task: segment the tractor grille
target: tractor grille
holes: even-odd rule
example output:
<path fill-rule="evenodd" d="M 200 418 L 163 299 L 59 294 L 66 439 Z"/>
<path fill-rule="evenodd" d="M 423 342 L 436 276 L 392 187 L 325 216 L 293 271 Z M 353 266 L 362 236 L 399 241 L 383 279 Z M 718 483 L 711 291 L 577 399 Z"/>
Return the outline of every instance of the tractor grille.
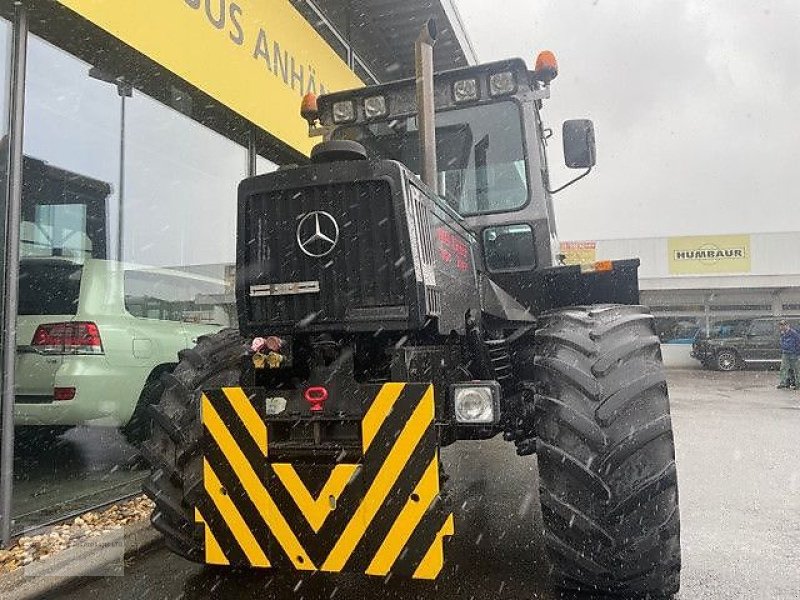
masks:
<path fill-rule="evenodd" d="M 315 290 L 314 281 L 319 283 L 319 292 L 248 297 L 250 323 L 279 324 L 339 323 L 355 308 L 399 307 L 405 304 L 405 274 L 409 267 L 403 259 L 389 183 L 384 181 L 360 181 L 272 191 L 251 197 L 246 220 L 248 230 L 245 260 L 249 294 L 250 286 L 280 284 L 303 283 L 308 289 Z M 299 247 L 297 239 L 298 226 L 302 218 L 313 211 L 324 211 L 335 218 L 339 228 L 338 242 L 330 253 L 319 258 L 307 256 Z M 378 316 L 381 310 L 372 310 Z"/>

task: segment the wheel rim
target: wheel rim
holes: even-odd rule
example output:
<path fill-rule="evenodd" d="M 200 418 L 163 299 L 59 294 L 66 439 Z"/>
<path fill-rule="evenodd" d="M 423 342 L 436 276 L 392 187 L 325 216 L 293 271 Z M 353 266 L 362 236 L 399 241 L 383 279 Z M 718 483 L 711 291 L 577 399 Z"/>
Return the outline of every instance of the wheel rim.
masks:
<path fill-rule="evenodd" d="M 736 357 L 732 353 L 728 352 L 723 352 L 718 355 L 717 359 L 717 363 L 720 370 L 725 371 L 731 371 L 735 369 L 737 364 Z"/>

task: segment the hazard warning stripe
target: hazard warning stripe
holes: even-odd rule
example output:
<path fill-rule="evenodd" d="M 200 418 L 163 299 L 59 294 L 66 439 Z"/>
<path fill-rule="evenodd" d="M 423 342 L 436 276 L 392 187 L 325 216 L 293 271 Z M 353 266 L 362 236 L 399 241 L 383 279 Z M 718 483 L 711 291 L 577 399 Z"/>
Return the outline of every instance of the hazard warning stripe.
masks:
<path fill-rule="evenodd" d="M 321 547 L 325 549 L 324 560 L 346 527 L 356 509 L 361 503 L 367 488 L 377 474 L 395 445 L 396 441 L 424 396 L 428 386 L 417 384 L 405 384 L 390 413 L 379 426 L 368 451 L 363 455 L 362 468 L 356 478 L 345 490 L 340 498 L 339 504 L 342 508 L 331 515 L 320 530 L 316 539 Z M 421 430 L 421 441 L 412 452 L 396 485 L 387 498 L 393 498 L 398 488 L 404 487 L 406 497 L 411 493 L 436 447 L 436 440 L 432 422 Z M 381 535 L 373 536 L 371 529 L 370 535 L 362 539 L 362 544 L 369 545 L 372 541 L 373 551 L 377 549 L 376 537 L 382 539 Z M 370 526 L 374 528 L 379 526 L 386 520 L 376 518 Z M 371 559 L 371 555 L 367 560 L 361 560 L 365 569 Z M 384 503 L 384 510 L 395 510 Z M 357 559 L 362 558 L 361 553 L 357 552 Z M 383 533 L 389 530 L 387 525 Z"/>
<path fill-rule="evenodd" d="M 207 563 L 253 566 L 292 566 L 299 570 L 358 571 L 374 575 L 394 573 L 423 578 L 436 577 L 443 565 L 443 538 L 452 534 L 452 518 L 443 509 L 439 496 L 439 466 L 433 386 L 426 384 L 386 383 L 367 400 L 362 425 L 363 456 L 359 464 L 269 464 L 266 420 L 245 390 L 234 388 L 207 391 L 202 398 L 203 443 L 204 457 L 211 471 L 205 480 L 207 494 L 199 502 L 198 521 L 205 522 Z"/>
<path fill-rule="evenodd" d="M 413 413 L 369 488 L 355 513 L 342 533 L 328 557 L 321 567 L 322 571 L 341 571 L 400 474 L 405 463 L 408 459 L 428 426 L 432 421 L 434 412 L 433 389 L 430 385 L 427 391 Z"/>
<path fill-rule="evenodd" d="M 441 499 L 437 498 L 423 518 L 418 527 L 414 530 L 403 551 L 392 568 L 392 572 L 402 576 L 417 577 L 415 573 L 427 555 L 436 556 L 435 550 L 442 547 L 442 540 L 445 535 L 452 535 L 452 533 L 443 533 L 448 531 L 447 520 L 451 515 L 442 510 L 440 505 Z"/>
<path fill-rule="evenodd" d="M 235 406 L 236 401 L 231 402 L 224 390 L 217 390 L 203 394 L 206 400 L 211 406 L 233 438 L 247 460 L 258 472 L 263 473 L 266 466 L 265 454 L 262 449 L 268 443 L 267 438 L 266 425 L 263 431 L 263 445 L 254 438 L 245 423 L 245 419 Z M 251 404 L 250 408 L 254 410 Z"/>
<path fill-rule="evenodd" d="M 337 464 L 315 499 L 304 484 L 291 464 L 272 464 L 272 468 L 315 533 L 319 531 L 341 495 L 345 487 L 351 480 L 359 466 L 354 464 Z"/>
<path fill-rule="evenodd" d="M 211 436 L 227 459 L 231 467 L 241 482 L 245 491 L 291 561 L 297 570 L 315 570 L 314 565 L 292 531 L 260 479 L 218 414 L 206 395 L 203 395 L 203 421 Z"/>
<path fill-rule="evenodd" d="M 412 495 L 436 455 L 436 435 L 432 424 L 425 432 L 405 465 L 401 474 L 370 524 L 366 533 L 362 538 L 345 567 L 346 571 L 365 572 L 382 544 L 389 534 L 391 528 L 400 515 L 402 510 Z M 436 487 L 438 494 L 438 478 L 437 476 Z M 370 475 L 375 476 L 375 469 Z"/>
<path fill-rule="evenodd" d="M 201 510 L 206 535 L 210 534 L 215 538 L 223 552 L 229 564 L 234 565 L 249 564 L 243 550 L 218 509 L 206 494 Z M 207 561 L 210 564 L 222 564 L 213 562 Z"/>
<path fill-rule="evenodd" d="M 414 572 L 413 577 L 417 579 L 435 579 L 443 568 L 444 562 L 443 537 L 454 535 L 454 522 L 453 515 L 451 514 L 446 517 L 445 522 L 436 534 L 436 536 L 425 555 Z"/>
<path fill-rule="evenodd" d="M 416 528 L 438 492 L 438 456 L 434 456 L 425 472 L 397 518 L 366 571 L 367 574 L 384 576 L 388 574 L 398 556 Z"/>
<path fill-rule="evenodd" d="M 220 565 L 229 565 L 230 562 L 223 551 L 212 530 L 200 512 L 199 508 L 195 508 L 195 522 L 204 524 L 205 556 L 205 561 L 207 564 Z"/>
<path fill-rule="evenodd" d="M 301 544 L 306 550 L 313 563 L 318 566 L 323 563 L 358 504 L 363 494 L 365 478 L 364 469 L 359 465 L 354 465 L 356 469 L 336 501 L 336 510 L 329 513 L 324 519 L 319 530 L 315 532 L 310 521 L 272 468 L 268 468 L 266 484 L 276 504 L 280 509 Z M 322 469 L 316 473 L 321 477 L 329 477 L 331 466 L 327 472 Z M 317 485 L 308 487 L 318 493 L 319 486 L 317 481 Z M 303 476 L 308 477 L 308 472 L 302 472 Z"/>
<path fill-rule="evenodd" d="M 218 509 L 220 514 L 224 516 L 226 523 L 251 564 L 257 567 L 269 567 L 270 563 L 262 549 L 234 503 L 229 496 L 206 459 L 204 459 L 204 487 L 210 499 Z"/>
<path fill-rule="evenodd" d="M 267 456 L 268 441 L 266 424 L 262 419 L 253 406 L 250 398 L 244 392 L 241 388 L 235 387 L 230 388 L 223 388 L 222 391 L 230 404 L 235 414 L 238 415 L 263 457 Z"/>
<path fill-rule="evenodd" d="M 230 498 L 234 500 L 237 507 L 247 525 L 269 558 L 273 566 L 294 567 L 281 550 L 275 537 L 241 482 L 223 452 L 215 442 L 206 428 L 205 458 L 213 467 L 218 479 Z"/>
<path fill-rule="evenodd" d="M 398 398 L 405 388 L 405 384 L 401 383 L 386 383 L 381 389 L 373 401 L 370 407 L 362 419 L 362 440 L 363 450 L 365 455 L 378 432 L 378 431 L 386 419 L 392 412 L 395 404 Z"/>

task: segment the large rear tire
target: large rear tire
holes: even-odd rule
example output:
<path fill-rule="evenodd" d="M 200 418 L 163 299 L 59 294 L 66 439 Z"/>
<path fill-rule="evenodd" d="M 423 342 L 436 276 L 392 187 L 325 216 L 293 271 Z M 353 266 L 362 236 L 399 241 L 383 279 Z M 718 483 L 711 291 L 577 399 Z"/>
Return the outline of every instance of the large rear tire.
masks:
<path fill-rule="evenodd" d="M 517 440 L 522 454 L 535 444 L 540 474 L 540 493 L 546 547 L 557 587 L 616 595 L 667 597 L 678 591 L 681 561 L 677 479 L 668 394 L 659 343 L 651 317 L 642 306 L 599 306 L 562 309 L 543 315 L 534 342 L 519 348 L 514 359 L 525 390 L 523 397 L 531 416 L 527 439 Z"/>
<path fill-rule="evenodd" d="M 151 467 L 151 474 L 143 486 L 144 491 L 156 505 L 151 517 L 152 524 L 164 536 L 166 545 L 174 552 L 190 560 L 203 562 L 203 539 L 197 537 L 194 522 L 194 507 L 202 486 L 202 458 L 200 444 L 202 428 L 200 422 L 200 397 L 202 389 L 235 386 L 240 384 L 242 359 L 248 353 L 238 331 L 228 329 L 214 335 L 200 337 L 195 348 L 181 351 L 179 355 L 180 362 L 173 372 L 162 376 L 164 390 L 159 403 L 150 407 L 153 432 L 151 439 L 140 447 L 141 454 Z"/>

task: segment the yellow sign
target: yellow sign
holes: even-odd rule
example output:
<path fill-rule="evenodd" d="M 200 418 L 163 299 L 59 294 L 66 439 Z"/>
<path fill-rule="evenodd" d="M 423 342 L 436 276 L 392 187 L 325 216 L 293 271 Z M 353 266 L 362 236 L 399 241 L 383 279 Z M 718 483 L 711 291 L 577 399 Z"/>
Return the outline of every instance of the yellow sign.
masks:
<path fill-rule="evenodd" d="M 566 242 L 560 242 L 560 252 L 564 257 L 564 265 L 573 265 L 590 264 L 596 261 L 596 241 L 568 241 Z"/>
<path fill-rule="evenodd" d="M 668 243 L 668 258 L 670 274 L 707 274 L 730 273 L 748 273 L 751 269 L 750 235 L 722 235 L 720 236 L 698 236 L 669 238 Z"/>
<path fill-rule="evenodd" d="M 63 4 L 153 60 L 292 147 L 308 155 L 315 141 L 309 139 L 307 123 L 299 116 L 300 100 L 309 91 L 319 94 L 357 87 L 364 85 L 288 0 L 58 0 Z"/>

